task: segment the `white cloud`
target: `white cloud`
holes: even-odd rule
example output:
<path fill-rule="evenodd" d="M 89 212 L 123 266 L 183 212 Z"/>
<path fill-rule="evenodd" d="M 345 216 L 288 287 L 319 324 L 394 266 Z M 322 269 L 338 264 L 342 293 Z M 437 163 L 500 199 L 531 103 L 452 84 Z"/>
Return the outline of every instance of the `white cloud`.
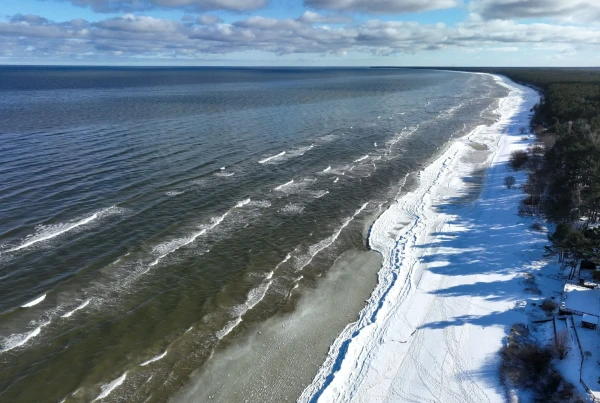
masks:
<path fill-rule="evenodd" d="M 346 16 L 340 15 L 329 15 L 325 16 L 308 10 L 303 13 L 301 17 L 298 18 L 299 21 L 310 24 L 320 23 L 324 23 L 335 24 L 353 22 L 352 18 Z"/>
<path fill-rule="evenodd" d="M 426 11 L 438 9 L 444 9 L 456 7 L 462 4 L 462 0 L 304 0 L 304 5 L 319 9 L 341 10 L 348 11 L 355 11 L 369 13 L 402 13 Z"/>
<path fill-rule="evenodd" d="M 511 52 L 523 47 L 550 46 L 560 49 L 588 48 L 600 48 L 600 32 L 592 27 L 548 24 L 525 24 L 504 20 L 471 20 L 449 27 L 442 24 L 429 25 L 412 22 L 371 20 L 361 24 L 323 26 L 315 23 L 328 19 L 316 13 L 306 14 L 297 19 L 277 19 L 255 16 L 229 24 L 205 16 L 196 21 L 188 16 L 183 22 L 129 14 L 92 23 L 81 19 L 64 22 L 54 22 L 38 16 L 13 16 L 10 20 L 0 23 L 0 55 L 36 57 L 42 60 L 49 57 L 75 58 L 119 54 L 125 58 L 203 59 L 208 54 L 223 54 L 248 51 L 261 51 L 279 55 L 290 54 L 315 54 L 342 55 L 347 52 L 377 55 L 410 54 L 433 50 L 464 49 L 478 49 L 499 52 Z"/>
<path fill-rule="evenodd" d="M 268 0 L 66 0 L 78 6 L 91 8 L 97 12 L 127 12 L 142 11 L 159 8 L 169 9 L 170 8 L 179 8 L 198 12 L 212 10 L 249 11 L 259 9 L 266 6 Z"/>
<path fill-rule="evenodd" d="M 600 1 L 596 0 L 474 0 L 470 5 L 471 10 L 486 19 L 505 19 L 503 20 L 518 19 L 549 18 L 561 21 L 576 22 L 581 22 L 600 21 Z"/>

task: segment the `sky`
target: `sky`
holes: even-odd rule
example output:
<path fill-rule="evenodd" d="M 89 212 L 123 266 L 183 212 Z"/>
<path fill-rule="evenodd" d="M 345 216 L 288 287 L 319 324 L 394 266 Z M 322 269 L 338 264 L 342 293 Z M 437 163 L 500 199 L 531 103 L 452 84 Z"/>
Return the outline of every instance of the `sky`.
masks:
<path fill-rule="evenodd" d="M 600 0 L 0 0 L 0 64 L 106 65 L 241 66 L 590 66 L 600 66 Z"/>

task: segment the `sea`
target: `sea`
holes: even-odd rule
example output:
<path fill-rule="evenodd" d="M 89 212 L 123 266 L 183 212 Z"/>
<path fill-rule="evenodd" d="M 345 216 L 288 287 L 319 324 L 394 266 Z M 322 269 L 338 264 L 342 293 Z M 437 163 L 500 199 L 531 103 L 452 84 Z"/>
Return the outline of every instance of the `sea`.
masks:
<path fill-rule="evenodd" d="M 419 183 L 416 174 L 451 141 L 457 141 L 479 125 L 493 123 L 498 102 L 508 91 L 488 75 L 417 69 L 350 68 L 66 67 L 1 66 L 0 71 L 0 402 L 294 402 L 312 381 L 338 333 L 355 320 L 377 282 L 380 256 L 369 248 L 369 227 L 393 200 Z"/>

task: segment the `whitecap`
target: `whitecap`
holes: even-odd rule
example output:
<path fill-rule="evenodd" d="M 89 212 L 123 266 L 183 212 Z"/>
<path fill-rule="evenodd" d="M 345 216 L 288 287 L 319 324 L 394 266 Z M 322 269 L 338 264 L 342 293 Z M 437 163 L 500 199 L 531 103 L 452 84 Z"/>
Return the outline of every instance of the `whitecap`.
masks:
<path fill-rule="evenodd" d="M 110 395 L 110 393 L 119 386 L 125 381 L 127 372 L 124 373 L 118 378 L 107 384 L 101 386 L 101 392 L 93 401 L 99 400 L 104 398 Z"/>
<path fill-rule="evenodd" d="M 238 208 L 240 208 L 244 206 L 249 204 L 251 201 L 252 200 L 248 198 L 248 199 L 243 200 L 238 202 L 235 207 Z"/>
<path fill-rule="evenodd" d="M 43 327 L 47 326 L 51 322 L 49 321 L 43 323 L 31 331 L 26 333 L 20 334 L 13 334 L 7 337 L 0 343 L 2 346 L 0 353 L 5 352 L 24 345 L 30 340 L 40 334 Z"/>
<path fill-rule="evenodd" d="M 290 185 L 294 183 L 294 179 L 290 180 L 290 181 L 278 186 L 275 188 L 274 189 L 275 191 L 279 191 Z"/>
<path fill-rule="evenodd" d="M 73 315 L 75 312 L 84 308 L 90 303 L 91 299 L 88 299 L 74 309 L 65 314 L 60 317 L 64 318 L 67 318 Z"/>
<path fill-rule="evenodd" d="M 283 151 L 281 153 L 274 155 L 258 161 L 258 163 L 263 164 L 275 159 L 279 158 L 285 155 L 286 153 L 287 152 Z"/>
<path fill-rule="evenodd" d="M 295 214 L 299 214 L 304 210 L 304 206 L 300 205 L 302 204 L 296 204 L 290 203 L 285 206 L 278 211 L 282 213 L 291 215 Z"/>
<path fill-rule="evenodd" d="M 366 208 L 369 203 L 370 202 L 366 202 L 350 217 L 330 236 L 324 239 L 318 243 L 310 247 L 307 255 L 296 258 L 296 271 L 300 271 L 305 267 L 312 261 L 315 256 L 325 249 L 332 245 L 339 236 L 344 228 L 348 226 L 351 221 Z"/>
<path fill-rule="evenodd" d="M 43 301 L 46 297 L 46 294 L 44 294 L 39 297 L 21 306 L 23 308 L 28 308 L 38 304 Z"/>
<path fill-rule="evenodd" d="M 150 359 L 140 364 L 140 366 L 145 366 L 153 362 L 160 360 L 166 356 L 167 355 L 167 351 L 165 351 L 165 352 Z"/>
<path fill-rule="evenodd" d="M 266 208 L 271 206 L 271 202 L 270 202 L 266 200 L 251 200 L 249 204 L 248 205 L 253 207 Z"/>
<path fill-rule="evenodd" d="M 61 223 L 49 225 L 40 225 L 36 227 L 36 233 L 26 237 L 20 245 L 6 250 L 5 252 L 15 252 L 29 247 L 40 242 L 46 241 L 83 226 L 108 215 L 117 214 L 123 212 L 124 209 L 113 206 L 108 208 L 97 211 L 89 216 L 74 222 Z"/>
<path fill-rule="evenodd" d="M 234 175 L 236 173 L 234 172 L 228 172 L 220 171 L 218 172 L 217 172 L 213 175 L 220 177 L 230 177 Z"/>
<path fill-rule="evenodd" d="M 219 340 L 223 338 L 231 332 L 242 320 L 239 316 L 233 320 L 227 323 L 224 328 L 217 332 L 216 336 Z"/>
<path fill-rule="evenodd" d="M 149 264 L 150 267 L 154 266 L 160 262 L 165 257 L 183 247 L 195 241 L 199 237 L 218 226 L 231 212 L 231 209 L 221 216 L 212 218 L 210 225 L 206 226 L 199 231 L 194 233 L 187 237 L 177 239 L 158 245 L 153 249 L 153 253 L 158 254 L 158 257 L 154 261 Z"/>

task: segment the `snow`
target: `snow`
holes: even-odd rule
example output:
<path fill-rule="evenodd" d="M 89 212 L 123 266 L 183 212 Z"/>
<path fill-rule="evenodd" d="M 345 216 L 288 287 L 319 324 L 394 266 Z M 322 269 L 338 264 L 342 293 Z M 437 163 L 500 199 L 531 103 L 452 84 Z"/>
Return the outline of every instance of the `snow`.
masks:
<path fill-rule="evenodd" d="M 555 320 L 557 335 L 562 331 L 567 331 L 567 356 L 561 360 L 555 360 L 555 366 L 560 371 L 564 378 L 572 384 L 578 389 L 581 396 L 585 396 L 585 392 L 580 382 L 580 371 L 582 360 L 582 354 L 579 348 L 573 322 L 569 316 L 564 318 Z M 551 339 L 548 343 L 554 343 L 554 334 L 552 330 L 552 322 L 548 322 L 549 326 L 548 328 L 551 332 Z"/>
<path fill-rule="evenodd" d="M 600 316 L 600 289 L 592 289 L 584 287 L 571 283 L 567 283 L 564 288 L 563 302 L 561 308 L 578 313 L 586 313 L 591 315 Z"/>
<path fill-rule="evenodd" d="M 575 330 L 581 344 L 581 355 L 577 348 L 574 352 L 583 357 L 583 362 L 581 366 L 581 379 L 586 387 L 590 389 L 590 393 L 596 398 L 600 398 L 600 386 L 599 382 L 600 378 L 600 354 L 599 347 L 600 338 L 599 329 L 590 329 L 582 327 L 582 316 L 573 315 L 573 321 L 575 324 Z"/>
<path fill-rule="evenodd" d="M 498 352 L 512 324 L 527 321 L 528 295 L 524 290 L 523 274 L 548 265 L 543 257 L 546 234 L 529 229 L 531 221 L 517 216 L 518 203 L 523 194 L 517 189 L 507 190 L 503 185 L 504 176 L 515 175 L 518 184 L 525 182 L 525 174 L 510 172 L 506 164 L 511 152 L 528 146 L 519 133 L 520 127 L 528 127 L 530 108 L 540 99 L 536 92 L 496 76 L 497 81 L 511 90 L 498 108 L 499 120 L 491 126 L 481 126 L 464 138 L 452 142 L 443 154 L 419 174 L 420 187 L 398 199 L 373 225 L 368 244 L 383 255 L 383 266 L 379 274 L 379 283 L 356 322 L 348 326 L 334 342 L 326 359 L 312 383 L 305 390 L 298 401 L 414 402 L 437 401 L 446 402 L 504 402 L 505 394 L 498 381 Z M 483 143 L 491 152 L 485 164 L 489 165 L 481 195 L 476 201 L 460 202 L 469 189 L 468 182 L 473 171 L 480 168 L 469 156 Z"/>

